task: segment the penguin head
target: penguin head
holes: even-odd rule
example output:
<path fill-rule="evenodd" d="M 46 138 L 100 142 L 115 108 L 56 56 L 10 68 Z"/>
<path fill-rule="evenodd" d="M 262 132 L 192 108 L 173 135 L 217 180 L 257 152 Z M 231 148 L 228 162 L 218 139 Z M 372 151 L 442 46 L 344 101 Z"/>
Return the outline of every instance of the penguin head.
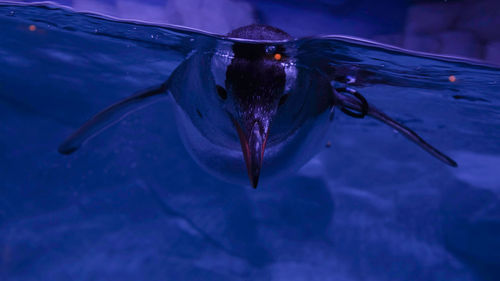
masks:
<path fill-rule="evenodd" d="M 232 47 L 233 57 L 226 69 L 224 83 L 216 85 L 216 90 L 220 98 L 227 103 L 227 111 L 239 138 L 250 181 L 253 187 L 257 186 L 262 165 L 267 142 L 271 128 L 272 120 L 280 104 L 284 102 L 287 96 L 287 80 L 291 80 L 287 75 L 287 58 L 283 46 L 257 43 L 253 44 L 236 42 Z M 262 25 L 252 25 L 234 30 L 227 36 L 244 39 L 259 40 L 283 40 L 291 38 L 287 33 L 273 27 Z"/>

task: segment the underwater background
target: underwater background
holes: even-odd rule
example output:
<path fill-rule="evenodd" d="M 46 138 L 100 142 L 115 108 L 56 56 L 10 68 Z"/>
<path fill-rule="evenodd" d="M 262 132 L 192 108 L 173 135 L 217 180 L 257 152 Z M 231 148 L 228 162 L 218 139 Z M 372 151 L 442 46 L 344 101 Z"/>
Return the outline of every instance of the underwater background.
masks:
<path fill-rule="evenodd" d="M 500 280 L 500 66 L 500 22 L 500 4 L 496 1 L 381 1 L 376 5 L 369 1 L 201 1 L 91 1 L 59 1 L 79 11 L 89 11 L 118 18 L 83 14 L 51 4 L 0 2 L 0 280 Z M 68 157 L 56 152 L 62 140 L 96 112 L 136 91 L 163 82 L 192 49 L 194 41 L 219 39 L 206 34 L 164 25 L 171 23 L 223 34 L 232 29 L 253 22 L 273 24 L 297 37 L 334 34 L 362 37 L 405 49 L 344 37 L 316 37 L 309 51 L 322 54 L 332 66 L 353 64 L 378 74 L 382 82 L 357 89 L 373 104 L 412 129 L 458 162 L 458 169 L 443 165 L 400 135 L 372 119 L 358 120 L 337 113 L 328 133 L 329 145 L 295 174 L 257 189 L 223 182 L 202 170 L 188 155 L 179 137 L 170 103 L 160 102 L 129 116 L 88 143 L 83 149 Z M 442 57 L 404 49 L 446 55 Z"/>

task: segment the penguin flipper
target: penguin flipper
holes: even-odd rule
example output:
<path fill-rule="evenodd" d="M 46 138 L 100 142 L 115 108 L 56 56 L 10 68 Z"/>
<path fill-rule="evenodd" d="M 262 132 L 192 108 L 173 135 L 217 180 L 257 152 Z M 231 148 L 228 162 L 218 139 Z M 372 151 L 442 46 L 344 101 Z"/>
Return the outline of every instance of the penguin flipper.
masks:
<path fill-rule="evenodd" d="M 106 108 L 94 116 L 86 122 L 76 131 L 65 140 L 58 148 L 58 152 L 62 154 L 70 154 L 77 150 L 80 146 L 93 137 L 121 120 L 129 114 L 166 97 L 167 86 L 166 83 L 141 91 Z"/>
<path fill-rule="evenodd" d="M 459 166 L 455 161 L 435 148 L 424 140 L 415 132 L 402 124 L 399 123 L 378 109 L 368 104 L 362 95 L 355 90 L 343 88 L 339 88 L 334 91 L 335 99 L 343 112 L 353 117 L 362 118 L 366 115 L 368 115 L 388 125 L 418 145 L 432 155 L 446 164 L 455 167 Z M 343 93 L 347 93 L 351 95 L 341 94 Z"/>

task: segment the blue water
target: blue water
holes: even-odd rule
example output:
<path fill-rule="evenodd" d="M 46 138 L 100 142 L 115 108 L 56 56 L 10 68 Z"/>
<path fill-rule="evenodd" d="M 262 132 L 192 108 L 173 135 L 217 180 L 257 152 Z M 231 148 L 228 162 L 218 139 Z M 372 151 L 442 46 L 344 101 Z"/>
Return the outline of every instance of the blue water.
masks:
<path fill-rule="evenodd" d="M 337 114 L 328 134 L 331 147 L 324 149 L 296 173 L 276 183 L 254 189 L 221 181 L 199 168 L 183 147 L 169 102 L 156 104 L 127 118 L 95 138 L 71 157 L 56 153 L 60 142 L 94 113 L 136 91 L 163 82 L 196 44 L 218 40 L 215 36 L 179 28 L 119 21 L 103 17 L 77 13 L 50 5 L 18 5 L 3 3 L 0 8 L 0 280 L 427 280 L 500 280 L 500 68 L 470 61 L 419 54 L 352 38 L 338 37 L 309 38 L 288 43 L 307 47 L 311 59 L 332 66 L 350 65 L 375 74 L 374 78 L 358 89 L 373 104 L 411 128 L 458 162 L 458 169 L 444 165 L 389 128 L 371 119 L 360 120 Z M 448 81 L 451 74 L 457 78 L 455 82 Z"/>

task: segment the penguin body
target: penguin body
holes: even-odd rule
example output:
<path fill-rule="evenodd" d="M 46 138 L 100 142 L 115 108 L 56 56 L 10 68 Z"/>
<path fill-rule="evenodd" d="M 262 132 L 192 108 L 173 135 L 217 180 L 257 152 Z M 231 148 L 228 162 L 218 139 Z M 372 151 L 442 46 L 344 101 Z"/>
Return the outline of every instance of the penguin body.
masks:
<path fill-rule="evenodd" d="M 158 86 L 138 93 L 105 109 L 92 118 L 73 134 L 58 149 L 63 154 L 72 153 L 89 139 L 133 111 L 155 101 L 168 97 L 172 98 L 176 114 L 177 124 L 185 146 L 197 163 L 212 174 L 231 182 L 241 183 L 248 182 L 255 188 L 258 184 L 260 176 L 264 178 L 273 178 L 296 170 L 309 160 L 322 148 L 333 110 L 337 107 L 347 115 L 357 118 L 372 117 L 392 127 L 437 158 L 449 165 L 456 166 L 454 161 L 427 143 L 410 129 L 392 119 L 376 108 L 370 105 L 360 93 L 350 88 L 333 88 L 330 78 L 318 69 L 301 60 L 296 50 L 287 49 L 291 36 L 279 29 L 264 25 L 251 25 L 233 30 L 227 37 L 239 40 L 219 42 L 217 46 L 195 50 L 177 67 L 166 82 Z"/>
<path fill-rule="evenodd" d="M 242 138 L 248 138 L 255 122 L 267 122 L 268 133 L 264 151 L 249 150 L 249 153 L 263 153 L 261 173 L 264 178 L 270 178 L 286 174 L 299 168 L 320 150 L 330 123 L 329 116 L 333 106 L 330 82 L 317 73 L 299 67 L 290 59 L 283 59 L 276 62 L 273 54 L 250 59 L 234 57 L 234 53 L 215 53 L 210 56 L 202 52 L 195 52 L 173 72 L 168 83 L 168 90 L 174 100 L 178 128 L 186 147 L 195 160 L 204 168 L 217 176 L 233 182 L 243 183 L 248 182 L 247 162 L 242 155 Z M 264 91 L 273 87 L 274 81 L 279 79 L 276 93 Z M 235 77 L 241 77 L 241 81 L 226 81 Z M 267 67 L 263 64 L 268 64 L 269 73 L 260 70 Z M 239 85 L 241 89 L 230 85 L 233 83 Z M 242 132 L 238 134 L 238 126 Z"/>

